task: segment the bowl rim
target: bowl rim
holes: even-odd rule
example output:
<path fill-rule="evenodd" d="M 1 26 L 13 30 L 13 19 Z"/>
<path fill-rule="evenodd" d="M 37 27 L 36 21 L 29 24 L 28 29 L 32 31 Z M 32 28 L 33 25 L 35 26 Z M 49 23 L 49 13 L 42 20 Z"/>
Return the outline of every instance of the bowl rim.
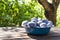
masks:
<path fill-rule="evenodd" d="M 44 28 L 31 28 L 34 29 L 43 29 L 50 28 L 52 27 L 48 27 Z"/>

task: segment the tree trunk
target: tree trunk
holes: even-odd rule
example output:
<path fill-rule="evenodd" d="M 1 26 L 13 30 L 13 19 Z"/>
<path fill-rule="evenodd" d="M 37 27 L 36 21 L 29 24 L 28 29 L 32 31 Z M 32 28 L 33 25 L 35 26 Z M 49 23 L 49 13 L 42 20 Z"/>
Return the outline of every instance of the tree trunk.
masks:
<path fill-rule="evenodd" d="M 60 0 L 52 0 L 52 3 L 50 3 L 46 0 L 38 0 L 39 3 L 44 7 L 45 11 L 45 13 L 44 13 L 46 18 L 49 20 L 51 20 L 56 27 L 56 15 L 58 6 L 60 2 Z"/>
<path fill-rule="evenodd" d="M 51 21 L 52 21 L 55 26 L 56 26 L 56 11 L 54 11 L 50 12 L 45 10 L 45 14 L 44 12 L 46 18 Z"/>
<path fill-rule="evenodd" d="M 52 6 L 54 5 L 48 3 L 51 9 L 50 11 L 45 9 L 45 13 L 44 13 L 46 18 L 51 21 L 52 21 L 55 26 L 56 26 L 56 18 L 57 8 L 58 7 L 54 8 L 56 6 Z"/>

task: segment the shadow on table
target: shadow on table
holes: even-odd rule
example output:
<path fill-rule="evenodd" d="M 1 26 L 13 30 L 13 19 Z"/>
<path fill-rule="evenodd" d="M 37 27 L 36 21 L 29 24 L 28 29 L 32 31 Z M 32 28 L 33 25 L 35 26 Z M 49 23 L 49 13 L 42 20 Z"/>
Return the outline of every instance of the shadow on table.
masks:
<path fill-rule="evenodd" d="M 46 35 L 32 35 L 28 34 L 29 37 L 33 39 L 40 40 L 53 40 L 60 39 L 60 33 L 54 32 L 52 31 Z"/>

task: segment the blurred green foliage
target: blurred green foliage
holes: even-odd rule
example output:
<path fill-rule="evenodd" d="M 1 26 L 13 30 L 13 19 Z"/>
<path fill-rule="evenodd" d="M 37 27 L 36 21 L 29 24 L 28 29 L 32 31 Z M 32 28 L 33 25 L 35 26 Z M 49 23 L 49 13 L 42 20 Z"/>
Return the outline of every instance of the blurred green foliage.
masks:
<path fill-rule="evenodd" d="M 39 3 L 35 0 L 30 1 L 32 2 L 26 2 L 23 0 L 18 1 L 20 0 L 0 0 L 0 25 L 1 27 L 6 26 L 4 27 L 10 26 L 14 26 L 19 25 L 20 26 L 22 21 L 24 20 L 28 20 L 33 17 L 39 17 L 44 18 L 44 13 L 43 15 L 44 11 L 44 10 L 40 4 L 39 6 Z M 26 1 L 27 1 L 28 0 L 26 0 Z"/>
<path fill-rule="evenodd" d="M 60 27 L 60 4 L 57 11 L 57 22 L 56 23 L 57 27 Z"/>

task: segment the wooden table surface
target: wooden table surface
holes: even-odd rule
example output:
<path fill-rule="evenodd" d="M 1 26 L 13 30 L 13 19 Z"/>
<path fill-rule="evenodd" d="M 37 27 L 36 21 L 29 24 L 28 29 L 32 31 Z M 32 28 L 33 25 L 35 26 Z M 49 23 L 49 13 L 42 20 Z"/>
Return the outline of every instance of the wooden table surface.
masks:
<path fill-rule="evenodd" d="M 27 34 L 24 28 L 16 28 L 16 31 L 15 29 L 13 30 L 4 31 L 1 27 L 0 30 L 0 40 L 60 40 L 60 28 L 52 27 L 51 30 L 48 35 L 42 36 L 37 36 L 27 35 Z"/>

